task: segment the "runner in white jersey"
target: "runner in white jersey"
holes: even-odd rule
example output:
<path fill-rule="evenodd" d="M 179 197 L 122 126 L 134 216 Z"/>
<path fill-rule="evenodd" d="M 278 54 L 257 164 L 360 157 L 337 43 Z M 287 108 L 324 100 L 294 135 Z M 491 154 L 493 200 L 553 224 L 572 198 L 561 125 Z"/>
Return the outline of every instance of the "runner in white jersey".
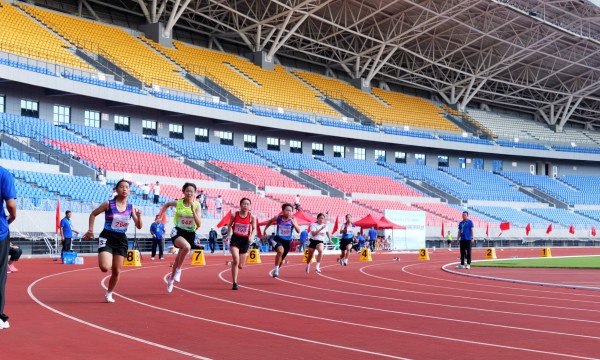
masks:
<path fill-rule="evenodd" d="M 325 216 L 322 212 L 317 215 L 317 221 L 310 225 L 310 232 L 309 230 L 310 242 L 308 248 L 307 262 L 306 271 L 308 274 L 310 271 L 310 266 L 315 250 L 319 251 L 316 258 L 316 265 L 315 270 L 317 273 L 321 273 L 320 266 L 323 254 L 325 235 L 330 241 L 331 237 L 327 230 L 327 226 L 324 222 Z"/>

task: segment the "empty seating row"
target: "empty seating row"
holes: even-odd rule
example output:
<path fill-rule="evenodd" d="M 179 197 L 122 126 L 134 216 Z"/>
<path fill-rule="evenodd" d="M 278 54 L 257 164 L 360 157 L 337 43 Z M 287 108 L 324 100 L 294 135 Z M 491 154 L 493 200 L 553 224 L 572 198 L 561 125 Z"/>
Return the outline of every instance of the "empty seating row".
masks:
<path fill-rule="evenodd" d="M 248 164 L 211 160 L 211 163 L 251 183 L 256 185 L 263 190 L 266 186 L 273 187 L 281 187 L 290 188 L 305 189 L 305 186 L 295 181 L 268 167 L 261 165 Z"/>
<path fill-rule="evenodd" d="M 307 170 L 305 173 L 322 181 L 342 191 L 347 194 L 356 193 L 384 194 L 388 195 L 401 196 L 421 197 L 424 196 L 415 190 L 388 177 L 382 176 L 363 175 L 334 172 L 330 172 Z"/>
<path fill-rule="evenodd" d="M 302 154 L 293 153 L 259 149 L 249 149 L 249 151 L 265 158 L 283 168 L 291 170 L 306 170 L 329 171 L 337 171 L 336 169 L 321 161 L 315 160 L 313 157 Z"/>

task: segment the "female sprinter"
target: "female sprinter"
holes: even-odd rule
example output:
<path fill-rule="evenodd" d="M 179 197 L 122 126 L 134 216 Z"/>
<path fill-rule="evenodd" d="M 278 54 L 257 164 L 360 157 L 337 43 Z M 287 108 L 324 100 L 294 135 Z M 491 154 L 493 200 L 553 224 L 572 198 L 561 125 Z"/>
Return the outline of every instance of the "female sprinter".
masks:
<path fill-rule="evenodd" d="M 240 211 L 236 212 L 229 224 L 228 237 L 230 240 L 230 250 L 232 257 L 232 269 L 231 267 L 233 285 L 232 290 L 237 290 L 238 273 L 245 263 L 249 245 L 254 236 L 255 231 L 257 226 L 256 219 L 249 211 L 251 204 L 250 198 L 242 198 L 240 202 Z"/>
<path fill-rule="evenodd" d="M 354 240 L 355 232 L 354 226 L 352 223 L 352 218 L 350 214 L 346 214 L 346 221 L 343 225 L 341 230 L 342 236 L 340 243 L 340 247 L 341 253 L 339 261 L 341 265 L 347 266 L 348 260 L 351 248 Z"/>
<path fill-rule="evenodd" d="M 179 282 L 181 277 L 181 268 L 186 256 L 192 247 L 195 247 L 196 229 L 201 226 L 200 207 L 199 202 L 195 200 L 196 189 L 196 185 L 192 183 L 185 183 L 182 188 L 184 197 L 178 200 L 165 203 L 157 215 L 160 218 L 165 211 L 171 207 L 176 207 L 174 219 L 175 228 L 171 231 L 171 239 L 175 247 L 179 250 L 172 268 L 172 272 L 167 281 L 167 291 L 172 293 L 174 280 Z"/>
<path fill-rule="evenodd" d="M 276 251 L 275 266 L 272 276 L 275 278 L 279 276 L 279 270 L 283 263 L 283 261 L 287 255 L 290 249 L 292 240 L 292 231 L 294 230 L 300 234 L 301 231 L 296 221 L 292 216 L 293 206 L 288 203 L 282 204 L 282 210 L 283 214 L 274 217 L 267 222 L 264 230 L 264 234 L 268 234 L 267 230 L 271 224 L 277 224 L 276 234 L 273 247 Z"/>
<path fill-rule="evenodd" d="M 128 242 L 126 234 L 130 219 L 133 218 L 135 224 L 138 229 L 142 229 L 141 210 L 133 207 L 127 200 L 130 190 L 130 182 L 126 180 L 121 180 L 115 185 L 116 197 L 103 203 L 90 214 L 89 221 L 89 228 L 84 237 L 88 239 L 94 237 L 93 231 L 94 227 L 95 217 L 104 211 L 105 215 L 105 220 L 104 227 L 98 238 L 98 252 L 99 266 L 102 272 L 113 271 L 109 281 L 108 289 L 105 294 L 105 301 L 108 303 L 115 303 L 112 294 L 119 280 L 124 259 L 127 255 L 128 247 Z"/>
<path fill-rule="evenodd" d="M 309 233 L 310 237 L 310 242 L 308 248 L 306 272 L 309 273 L 311 261 L 316 248 L 318 252 L 316 259 L 316 265 L 315 270 L 317 273 L 321 272 L 320 268 L 320 264 L 322 259 L 324 246 L 323 241 L 326 234 L 328 238 L 331 242 L 331 236 L 327 230 L 327 226 L 324 222 L 325 216 L 322 212 L 317 215 L 317 221 L 310 225 L 310 229 Z"/>

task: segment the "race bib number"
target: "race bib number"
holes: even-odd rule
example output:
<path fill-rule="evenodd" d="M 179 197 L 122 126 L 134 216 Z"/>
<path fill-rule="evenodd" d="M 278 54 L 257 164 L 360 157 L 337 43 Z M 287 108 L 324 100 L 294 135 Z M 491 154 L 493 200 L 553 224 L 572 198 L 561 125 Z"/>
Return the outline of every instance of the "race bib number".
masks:
<path fill-rule="evenodd" d="M 99 237 L 99 239 L 98 248 L 102 248 L 106 246 L 107 240 L 106 238 Z"/>
<path fill-rule="evenodd" d="M 175 228 L 173 228 L 171 232 L 171 237 L 173 237 L 177 235 L 177 229 Z"/>
<path fill-rule="evenodd" d="M 193 228 L 194 222 L 194 217 L 192 216 L 184 216 L 180 215 L 178 219 L 178 224 L 183 228 Z"/>
<path fill-rule="evenodd" d="M 247 235 L 249 231 L 249 224 L 240 224 L 236 223 L 234 227 L 234 233 L 238 234 L 239 235 Z"/>
<path fill-rule="evenodd" d="M 291 227 L 280 227 L 279 230 L 279 235 L 282 236 L 290 236 L 292 235 L 292 231 Z"/>
<path fill-rule="evenodd" d="M 351 235 L 354 233 L 354 228 L 352 227 L 348 227 L 346 230 L 346 234 Z"/>
<path fill-rule="evenodd" d="M 114 230 L 125 230 L 128 228 L 129 222 L 129 216 L 119 216 L 115 215 L 112 222 L 111 227 Z"/>

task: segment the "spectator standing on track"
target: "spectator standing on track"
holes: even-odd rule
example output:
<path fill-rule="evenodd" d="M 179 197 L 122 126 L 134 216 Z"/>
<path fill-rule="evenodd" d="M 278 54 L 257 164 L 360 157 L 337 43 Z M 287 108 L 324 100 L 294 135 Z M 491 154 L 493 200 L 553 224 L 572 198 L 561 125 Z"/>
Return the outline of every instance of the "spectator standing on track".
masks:
<path fill-rule="evenodd" d="M 307 242 L 309 237 L 309 233 L 307 229 L 304 229 L 300 234 L 299 238 L 299 242 L 298 251 L 303 252 L 305 252 L 304 251 L 306 247 L 306 242 Z"/>
<path fill-rule="evenodd" d="M 250 242 L 254 237 L 257 225 L 256 218 L 250 212 L 251 200 L 247 198 L 242 198 L 240 201 L 240 210 L 232 214 L 228 229 L 228 236 L 230 239 L 230 250 L 232 257 L 232 290 L 238 290 L 238 275 L 243 266 L 246 262 L 247 253 L 249 248 Z"/>
<path fill-rule="evenodd" d="M 157 246 L 158 247 L 159 253 L 159 259 L 164 261 L 164 240 L 163 235 L 165 231 L 164 224 L 160 220 L 162 219 L 157 215 L 154 222 L 151 224 L 150 231 L 152 235 L 152 239 L 151 260 L 153 261 L 156 255 Z"/>
<path fill-rule="evenodd" d="M 220 230 L 222 238 L 223 248 L 223 254 L 224 254 L 230 249 L 229 244 L 228 230 L 228 226 L 226 225 L 224 225 Z"/>
<path fill-rule="evenodd" d="M 359 246 L 357 252 L 361 251 L 359 250 L 365 247 L 366 240 L 362 233 L 359 233 L 357 236 Z"/>
<path fill-rule="evenodd" d="M 460 247 L 461 260 L 461 264 L 456 267 L 459 269 L 465 268 L 469 270 L 471 262 L 472 245 L 474 241 L 473 234 L 474 223 L 468 218 L 469 214 L 466 210 L 462 214 L 462 220 L 458 226 L 459 230 L 458 232 L 458 236 Z"/>
<path fill-rule="evenodd" d="M 352 222 L 352 216 L 348 213 L 345 218 L 346 220 L 342 227 L 341 231 L 342 237 L 340 240 L 340 246 L 341 254 L 339 259 L 340 265 L 346 266 L 348 264 L 348 260 L 355 236 L 355 228 Z"/>
<path fill-rule="evenodd" d="M 274 217 L 268 221 L 263 232 L 266 234 L 268 229 L 271 224 L 276 224 L 276 234 L 274 240 L 273 248 L 277 253 L 275 259 L 275 267 L 272 274 L 274 278 L 278 277 L 280 269 L 290 249 L 294 230 L 299 233 L 301 231 L 296 221 L 292 216 L 293 206 L 288 203 L 282 204 L 282 210 L 283 214 Z"/>
<path fill-rule="evenodd" d="M 324 246 L 324 238 L 326 234 L 328 238 L 331 242 L 331 237 L 327 229 L 327 225 L 324 223 L 325 215 L 320 212 L 317 216 L 317 221 L 310 225 L 310 242 L 308 246 L 307 262 L 306 271 L 309 274 L 311 261 L 315 251 L 315 250 L 319 251 L 316 257 L 316 265 L 315 270 L 317 273 L 321 273 L 320 266 L 323 254 Z"/>
<path fill-rule="evenodd" d="M 451 232 L 452 231 L 448 231 L 447 236 L 447 243 L 448 251 L 452 251 L 452 242 L 453 238 Z"/>
<path fill-rule="evenodd" d="M 73 233 L 79 234 L 79 232 L 73 229 L 71 219 L 72 214 L 70 210 L 65 211 L 65 217 L 61 220 L 60 224 L 61 244 L 61 259 L 64 259 L 64 253 L 72 250 L 72 243 Z"/>
<path fill-rule="evenodd" d="M 373 252 L 376 250 L 377 235 L 377 231 L 372 226 L 368 232 L 369 247 L 372 253 Z"/>
<path fill-rule="evenodd" d="M 16 190 L 12 176 L 4 167 L 0 167 L 0 329 L 7 329 L 11 326 L 8 321 L 8 317 L 4 312 L 5 308 L 7 271 L 10 245 L 10 237 L 9 226 L 15 219 L 17 215 L 16 195 Z M 7 217 L 4 209 L 5 205 L 9 215 Z"/>
<path fill-rule="evenodd" d="M 197 248 L 196 241 L 196 231 L 201 225 L 200 205 L 198 201 L 195 201 L 196 185 L 192 183 L 185 183 L 182 188 L 184 197 L 178 200 L 169 202 L 163 205 L 158 215 L 160 218 L 169 207 L 175 207 L 176 209 L 174 220 L 175 228 L 172 229 L 171 238 L 174 246 L 179 249 L 177 255 L 175 262 L 173 264 L 172 271 L 167 280 L 167 291 L 172 293 L 174 281 L 180 282 L 181 276 L 181 268 L 186 256 L 192 248 Z"/>
<path fill-rule="evenodd" d="M 160 185 L 158 181 L 156 181 L 156 182 L 153 189 L 154 197 L 153 202 L 154 204 L 158 204 L 160 195 Z"/>
<path fill-rule="evenodd" d="M 104 227 L 98 238 L 98 249 L 99 267 L 102 272 L 112 271 L 108 288 L 105 294 L 105 301 L 109 303 L 114 303 L 115 301 L 112 296 L 114 290 L 119 281 L 122 267 L 128 250 L 128 240 L 126 234 L 130 219 L 133 219 L 137 229 L 142 229 L 141 209 L 135 209 L 132 204 L 127 201 L 130 190 L 130 182 L 126 180 L 122 179 L 116 185 L 117 196 L 113 199 L 103 203 L 90 214 L 89 219 L 89 228 L 84 237 L 88 239 L 94 238 L 94 224 L 96 216 L 104 212 L 105 216 L 105 220 Z"/>
<path fill-rule="evenodd" d="M 217 241 L 218 234 L 217 233 L 215 230 L 214 225 L 210 230 L 208 236 L 209 247 L 211 251 L 211 253 L 214 253 Z"/>
<path fill-rule="evenodd" d="M 14 266 L 14 262 L 17 262 L 20 258 L 22 254 L 22 249 L 10 242 L 9 257 L 8 265 L 8 269 L 7 273 L 10 273 L 20 271 Z"/>

